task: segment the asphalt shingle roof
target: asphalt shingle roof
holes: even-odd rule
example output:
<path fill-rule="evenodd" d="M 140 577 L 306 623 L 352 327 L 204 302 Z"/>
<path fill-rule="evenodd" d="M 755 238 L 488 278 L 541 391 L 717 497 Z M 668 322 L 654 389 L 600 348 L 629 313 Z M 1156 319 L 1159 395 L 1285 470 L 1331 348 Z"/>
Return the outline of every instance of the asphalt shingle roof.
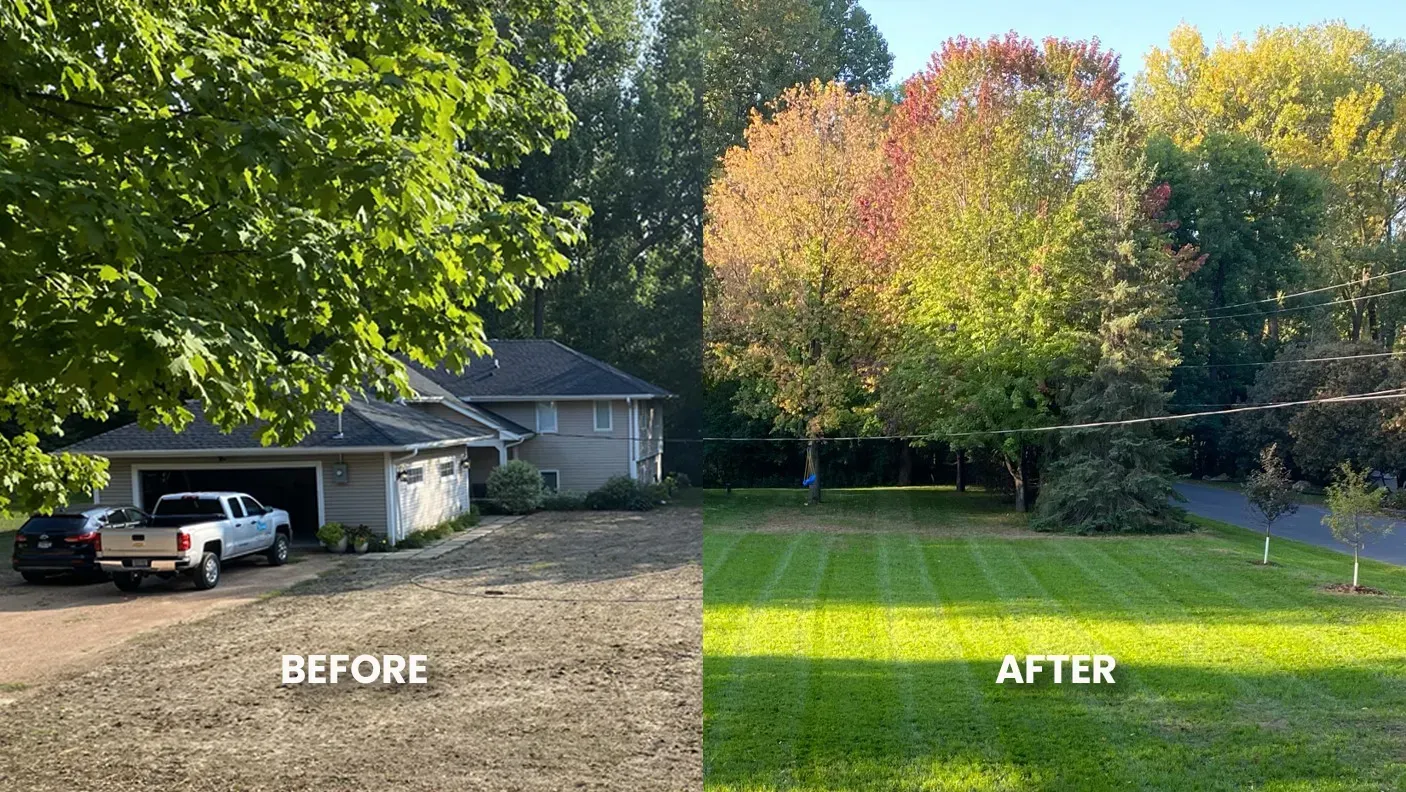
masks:
<path fill-rule="evenodd" d="M 400 447 L 465 439 L 475 434 L 471 428 L 436 417 L 410 405 L 372 400 L 354 399 L 343 411 L 339 438 L 337 416 L 330 412 L 320 411 L 314 415 L 315 430 L 293 447 L 334 451 L 341 449 L 364 447 Z M 264 448 L 255 437 L 253 427 L 241 428 L 227 435 L 205 419 L 201 403 L 192 401 L 187 404 L 195 419 L 179 434 L 166 427 L 148 430 L 131 423 L 83 440 L 65 449 L 72 452 L 91 453 L 146 451 L 158 452 L 207 450 L 211 451 L 257 449 Z"/>
<path fill-rule="evenodd" d="M 459 375 L 441 368 L 430 369 L 414 363 L 407 364 L 410 369 L 423 375 L 436 385 L 462 398 L 490 400 L 494 397 L 557 396 L 672 396 L 668 391 L 552 340 L 544 339 L 489 340 L 494 356 L 476 360 Z"/>

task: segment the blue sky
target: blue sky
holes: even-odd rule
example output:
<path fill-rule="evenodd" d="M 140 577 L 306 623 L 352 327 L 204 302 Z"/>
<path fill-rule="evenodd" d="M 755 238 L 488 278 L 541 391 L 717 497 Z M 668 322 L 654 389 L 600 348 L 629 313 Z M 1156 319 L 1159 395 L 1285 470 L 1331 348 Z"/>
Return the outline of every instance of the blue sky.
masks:
<path fill-rule="evenodd" d="M 894 79 L 900 81 L 925 66 L 932 52 L 947 38 L 958 35 L 983 38 L 1012 30 L 1036 40 L 1049 36 L 1076 38 L 1097 37 L 1105 47 L 1121 53 L 1122 70 L 1128 80 L 1141 70 L 1144 56 L 1152 46 L 1164 46 L 1170 30 L 1183 21 L 1198 27 L 1209 42 L 1239 34 L 1248 38 L 1258 27 L 1285 24 L 1305 24 L 1337 18 L 1357 27 L 1366 27 L 1381 38 L 1406 38 L 1406 3 L 1399 0 L 1338 0 L 1334 2 L 1243 2 L 1239 0 L 1184 0 L 1162 3 L 1092 1 L 1074 4 L 1055 0 L 1040 2 L 998 2 L 991 0 L 949 2 L 942 0 L 859 0 L 871 15 L 895 56 Z"/>

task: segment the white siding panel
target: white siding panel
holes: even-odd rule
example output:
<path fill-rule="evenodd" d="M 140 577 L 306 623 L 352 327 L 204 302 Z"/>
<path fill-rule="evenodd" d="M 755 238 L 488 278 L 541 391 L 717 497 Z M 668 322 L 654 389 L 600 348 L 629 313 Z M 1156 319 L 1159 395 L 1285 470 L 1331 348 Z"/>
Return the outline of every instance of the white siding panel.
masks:
<path fill-rule="evenodd" d="M 459 462 L 465 452 L 463 446 L 421 453 L 396 465 L 398 474 L 417 468 L 422 471 L 423 477 L 419 483 L 411 484 L 397 479 L 400 509 L 400 532 L 402 536 L 418 530 L 432 527 L 467 510 L 470 504 L 470 484 L 468 472 L 461 469 Z M 455 469 L 454 476 L 441 479 L 438 468 L 442 462 L 452 463 Z"/>

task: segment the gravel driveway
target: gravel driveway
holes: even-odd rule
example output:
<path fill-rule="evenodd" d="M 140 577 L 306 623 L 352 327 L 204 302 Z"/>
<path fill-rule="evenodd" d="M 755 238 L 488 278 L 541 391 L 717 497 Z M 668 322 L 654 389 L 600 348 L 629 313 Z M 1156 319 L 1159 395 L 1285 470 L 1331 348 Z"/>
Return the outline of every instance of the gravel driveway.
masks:
<path fill-rule="evenodd" d="M 103 664 L 14 693 L 0 709 L 0 788 L 7 790 L 127 790 L 136 786 L 193 790 L 415 790 L 698 789 L 701 785 L 701 514 L 695 507 L 642 514 L 537 514 L 432 561 L 378 562 L 355 560 L 278 597 L 223 611 L 178 629 L 147 632 Z M 427 654 L 428 685 L 280 685 L 280 656 L 285 653 Z"/>

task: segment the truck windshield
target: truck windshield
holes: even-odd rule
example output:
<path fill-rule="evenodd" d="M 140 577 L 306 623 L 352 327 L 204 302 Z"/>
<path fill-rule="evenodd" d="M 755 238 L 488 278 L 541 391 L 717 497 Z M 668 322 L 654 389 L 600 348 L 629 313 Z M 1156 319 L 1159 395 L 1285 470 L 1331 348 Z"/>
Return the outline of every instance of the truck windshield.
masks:
<path fill-rule="evenodd" d="M 166 498 L 162 497 L 158 502 L 153 513 L 154 516 L 207 516 L 224 517 L 224 511 L 218 498 L 193 497 Z"/>

